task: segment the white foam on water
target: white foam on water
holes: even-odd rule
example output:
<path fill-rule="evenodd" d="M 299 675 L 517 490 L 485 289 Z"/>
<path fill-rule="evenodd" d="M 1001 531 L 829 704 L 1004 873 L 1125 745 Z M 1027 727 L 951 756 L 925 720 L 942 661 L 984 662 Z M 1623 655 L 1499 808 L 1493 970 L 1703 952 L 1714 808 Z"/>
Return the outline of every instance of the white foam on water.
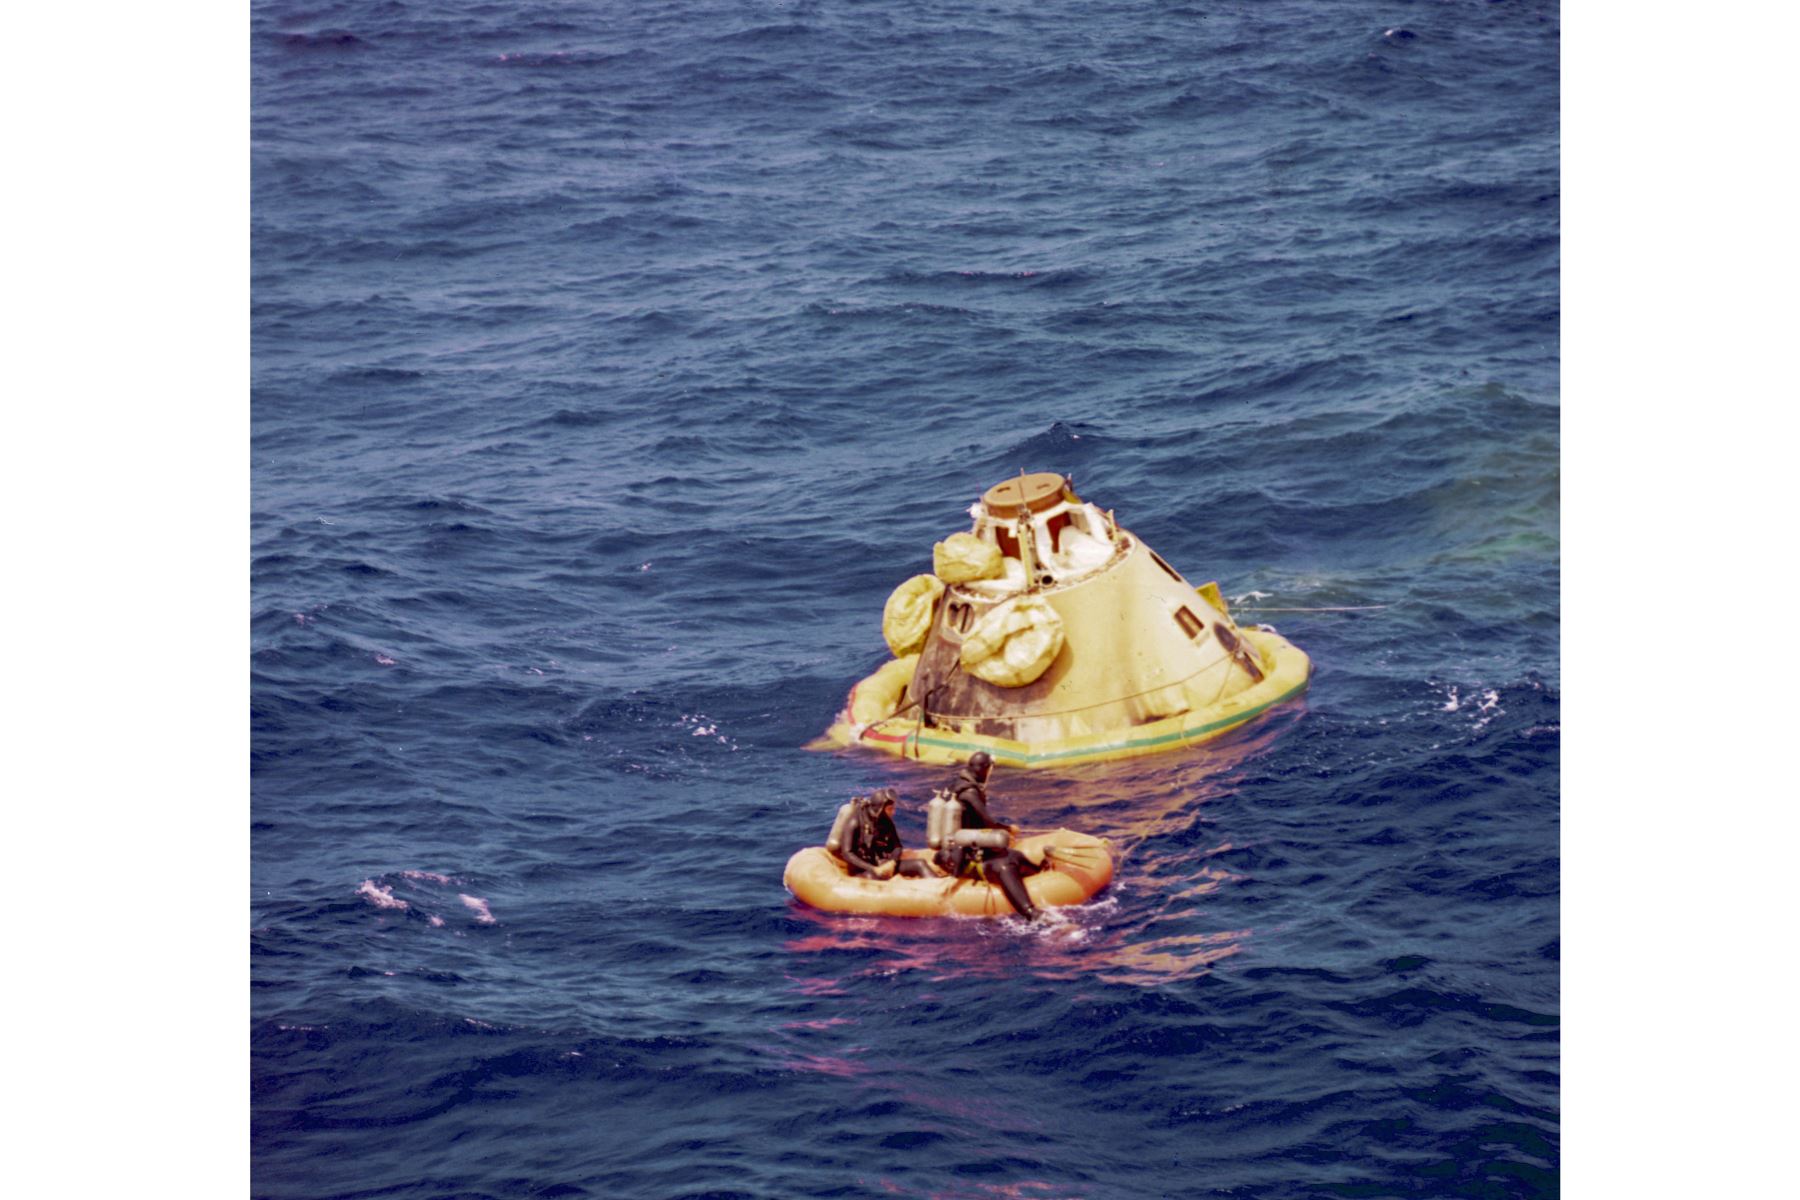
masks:
<path fill-rule="evenodd" d="M 408 869 L 400 872 L 401 877 L 412 880 L 430 882 L 445 885 L 449 885 L 456 881 L 450 876 L 434 872 Z"/>
<path fill-rule="evenodd" d="M 476 914 L 475 920 L 481 924 L 495 924 L 496 920 L 491 911 L 488 900 L 467 894 L 459 893 L 459 898 L 465 906 Z"/>
<path fill-rule="evenodd" d="M 393 897 L 391 888 L 378 886 L 372 879 L 363 881 L 357 890 L 357 894 L 367 899 L 379 909 L 405 910 L 409 908 L 407 901 Z"/>

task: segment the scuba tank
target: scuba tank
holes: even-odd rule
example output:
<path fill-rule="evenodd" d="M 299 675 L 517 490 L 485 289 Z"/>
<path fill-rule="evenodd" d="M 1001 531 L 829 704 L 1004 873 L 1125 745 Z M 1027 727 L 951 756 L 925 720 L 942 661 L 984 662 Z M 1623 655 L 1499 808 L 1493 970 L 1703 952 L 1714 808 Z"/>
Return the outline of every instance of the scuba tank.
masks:
<path fill-rule="evenodd" d="M 932 792 L 930 804 L 925 804 L 925 845 L 937 850 L 947 846 L 973 846 L 979 849 L 1005 849 L 1012 844 L 1012 836 L 1003 829 L 963 829 L 963 803 L 946 792 Z"/>
<path fill-rule="evenodd" d="M 842 849 L 851 827 L 851 823 L 855 818 L 855 810 L 862 797 L 853 797 L 851 801 L 844 803 L 839 809 L 825 844 L 827 851 L 835 856 L 841 857 Z"/>
<path fill-rule="evenodd" d="M 996 828 L 956 830 L 948 840 L 950 845 L 973 847 L 988 850 L 1005 850 L 1010 846 L 1011 836 L 1007 830 Z"/>
<path fill-rule="evenodd" d="M 943 848 L 961 828 L 962 805 L 943 790 L 936 790 L 927 805 L 927 845 L 934 851 Z"/>
<path fill-rule="evenodd" d="M 990 850 L 1005 850 L 1010 844 L 1010 836 L 1005 829 L 978 829 L 964 830 L 962 826 L 963 804 L 946 791 L 941 790 L 934 793 L 927 806 L 927 844 L 934 851 L 950 846 L 973 847 Z"/>

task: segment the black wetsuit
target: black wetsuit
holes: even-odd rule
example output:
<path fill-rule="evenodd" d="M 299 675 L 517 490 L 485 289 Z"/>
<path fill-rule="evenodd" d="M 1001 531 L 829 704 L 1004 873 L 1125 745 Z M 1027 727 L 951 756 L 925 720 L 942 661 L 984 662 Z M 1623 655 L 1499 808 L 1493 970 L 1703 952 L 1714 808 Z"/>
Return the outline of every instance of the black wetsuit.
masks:
<path fill-rule="evenodd" d="M 926 876 L 931 874 L 930 869 L 922 860 L 902 858 L 903 846 L 894 822 L 879 806 L 864 802 L 858 804 L 839 854 L 856 875 L 870 875 L 884 862 L 895 861 L 897 876 Z"/>
<path fill-rule="evenodd" d="M 997 885 L 1017 912 L 1029 920 L 1038 915 L 1023 882 L 1023 876 L 1037 873 L 1038 868 L 1016 849 L 996 850 L 959 846 L 946 847 L 938 852 L 938 864 L 954 875 L 976 873 Z M 966 766 L 957 776 L 952 785 L 953 798 L 962 804 L 961 828 L 966 829 L 1004 828 L 1009 824 L 995 817 L 987 808 L 985 784 Z"/>

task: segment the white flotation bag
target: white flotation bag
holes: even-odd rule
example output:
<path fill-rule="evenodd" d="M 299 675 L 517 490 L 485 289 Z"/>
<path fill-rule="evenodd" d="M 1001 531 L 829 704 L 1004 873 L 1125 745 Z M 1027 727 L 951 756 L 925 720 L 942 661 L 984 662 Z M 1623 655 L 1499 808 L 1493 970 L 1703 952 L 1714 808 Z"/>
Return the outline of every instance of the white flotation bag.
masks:
<path fill-rule="evenodd" d="M 922 648 L 930 631 L 937 603 L 944 590 L 944 582 L 933 575 L 921 574 L 908 579 L 896 588 L 885 604 L 883 618 L 883 635 L 892 653 L 898 658 L 914 653 Z"/>
<path fill-rule="evenodd" d="M 984 613 L 962 641 L 960 660 L 963 669 L 981 680 L 1004 687 L 1019 687 L 1032 683 L 1044 674 L 1065 644 L 1062 618 L 1049 603 L 1037 595 L 1025 595 L 1008 600 Z"/>
<path fill-rule="evenodd" d="M 952 584 L 997 578 L 1002 574 L 1002 556 L 998 547 L 969 533 L 955 533 L 945 540 L 934 545 L 933 558 L 935 576 L 947 584 Z"/>

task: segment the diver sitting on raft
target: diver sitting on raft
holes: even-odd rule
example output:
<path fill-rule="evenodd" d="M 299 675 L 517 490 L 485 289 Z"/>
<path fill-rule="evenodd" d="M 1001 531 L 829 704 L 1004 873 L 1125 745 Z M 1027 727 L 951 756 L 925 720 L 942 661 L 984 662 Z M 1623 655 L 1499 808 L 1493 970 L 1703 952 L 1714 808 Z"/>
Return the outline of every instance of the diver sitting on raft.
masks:
<path fill-rule="evenodd" d="M 937 864 L 953 876 L 973 875 L 998 886 L 1014 909 L 1029 922 L 1039 915 L 1023 883 L 1023 877 L 1037 873 L 1040 864 L 1010 846 L 1011 839 L 1019 833 L 1018 827 L 997 819 L 987 808 L 986 782 L 992 769 L 992 758 L 986 751 L 976 751 L 951 784 L 951 803 L 960 806 L 960 821 L 936 852 Z"/>
<path fill-rule="evenodd" d="M 866 797 L 855 797 L 841 809 L 825 847 L 849 866 L 852 874 L 886 880 L 895 876 L 928 877 L 934 874 L 926 860 L 903 857 L 903 846 L 893 819 L 898 794 L 891 788 L 883 788 Z"/>

